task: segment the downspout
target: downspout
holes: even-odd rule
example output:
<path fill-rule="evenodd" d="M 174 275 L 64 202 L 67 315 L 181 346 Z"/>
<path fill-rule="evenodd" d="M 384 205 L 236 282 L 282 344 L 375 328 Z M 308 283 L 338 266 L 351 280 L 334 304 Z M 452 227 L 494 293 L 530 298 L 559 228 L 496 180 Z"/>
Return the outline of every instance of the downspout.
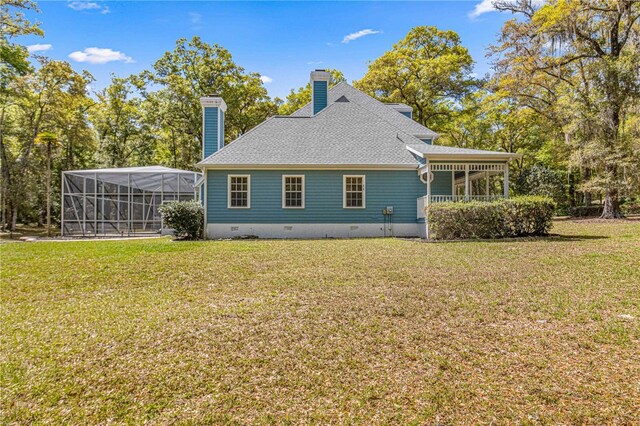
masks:
<path fill-rule="evenodd" d="M 425 206 L 425 223 L 426 229 L 425 233 L 426 239 L 429 239 L 429 209 L 431 198 L 430 200 L 431 194 L 431 176 L 430 163 L 427 157 L 426 159 L 427 181 L 427 196 Z"/>
<path fill-rule="evenodd" d="M 207 200 L 208 186 L 208 169 L 204 168 L 203 170 L 204 182 L 203 180 L 204 190 L 203 204 L 204 210 L 204 218 L 203 235 L 203 239 L 208 239 L 207 227 L 208 223 L 207 212 L 208 204 Z"/>

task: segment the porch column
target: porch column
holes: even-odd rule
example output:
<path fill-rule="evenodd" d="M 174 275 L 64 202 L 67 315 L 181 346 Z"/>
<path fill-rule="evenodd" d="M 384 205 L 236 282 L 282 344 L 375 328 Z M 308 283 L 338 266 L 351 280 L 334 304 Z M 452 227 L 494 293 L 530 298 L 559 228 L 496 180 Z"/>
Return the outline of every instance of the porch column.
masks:
<path fill-rule="evenodd" d="M 431 173 L 430 164 L 428 159 L 426 159 L 426 177 L 427 193 L 425 207 L 429 206 L 431 202 Z M 429 239 L 429 220 L 428 213 L 429 209 L 427 207 L 425 214 L 425 229 L 426 227 L 425 233 L 426 239 Z"/>
<path fill-rule="evenodd" d="M 469 165 L 467 164 L 465 164 L 465 191 L 464 193 L 465 197 L 465 201 L 469 201 L 470 200 L 470 196 L 469 175 Z"/>
<path fill-rule="evenodd" d="M 487 201 L 489 198 L 490 187 L 489 182 L 489 176 L 488 172 L 485 172 L 485 194 Z"/>
<path fill-rule="evenodd" d="M 503 184 L 504 190 L 504 197 L 507 198 L 509 197 L 509 165 L 508 161 L 505 165 L 504 172 L 504 186 Z"/>

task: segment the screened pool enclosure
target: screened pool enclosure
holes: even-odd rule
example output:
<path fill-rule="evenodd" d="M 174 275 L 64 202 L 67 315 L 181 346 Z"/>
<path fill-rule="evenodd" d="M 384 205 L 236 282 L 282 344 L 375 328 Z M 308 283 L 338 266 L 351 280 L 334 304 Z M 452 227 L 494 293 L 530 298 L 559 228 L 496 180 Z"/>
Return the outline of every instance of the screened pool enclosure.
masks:
<path fill-rule="evenodd" d="M 196 199 L 195 184 L 199 177 L 199 173 L 157 166 L 143 167 L 66 171 L 62 173 L 62 193 L 63 205 L 61 223 L 61 235 L 66 236 L 132 236 L 159 233 L 163 227 L 158 207 L 164 203 L 177 200 L 184 201 Z"/>

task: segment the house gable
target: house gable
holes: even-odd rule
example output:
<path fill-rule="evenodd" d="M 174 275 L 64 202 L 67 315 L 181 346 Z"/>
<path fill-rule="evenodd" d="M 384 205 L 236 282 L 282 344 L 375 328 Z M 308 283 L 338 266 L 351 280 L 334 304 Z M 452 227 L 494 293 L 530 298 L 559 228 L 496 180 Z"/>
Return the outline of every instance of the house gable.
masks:
<path fill-rule="evenodd" d="M 413 154 L 406 149 L 406 143 L 419 144 L 420 140 L 404 133 L 357 103 L 353 102 L 345 95 L 345 101 L 332 103 L 313 117 L 277 116 L 271 118 L 198 164 L 206 168 L 221 168 L 251 166 L 256 168 L 297 166 L 318 167 L 341 167 L 362 166 L 417 169 L 419 163 Z"/>

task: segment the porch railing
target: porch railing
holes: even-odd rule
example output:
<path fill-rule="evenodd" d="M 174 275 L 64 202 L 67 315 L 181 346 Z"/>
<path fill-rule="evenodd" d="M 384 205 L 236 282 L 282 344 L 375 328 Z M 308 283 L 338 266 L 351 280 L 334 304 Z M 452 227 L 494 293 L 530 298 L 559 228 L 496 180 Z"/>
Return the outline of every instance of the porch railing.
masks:
<path fill-rule="evenodd" d="M 463 195 L 431 195 L 430 200 L 431 203 L 454 202 L 477 201 L 491 201 L 504 198 L 504 195 L 471 195 L 467 197 Z M 417 218 L 420 219 L 425 217 L 424 209 L 429 205 L 428 196 L 424 196 L 417 199 Z"/>

